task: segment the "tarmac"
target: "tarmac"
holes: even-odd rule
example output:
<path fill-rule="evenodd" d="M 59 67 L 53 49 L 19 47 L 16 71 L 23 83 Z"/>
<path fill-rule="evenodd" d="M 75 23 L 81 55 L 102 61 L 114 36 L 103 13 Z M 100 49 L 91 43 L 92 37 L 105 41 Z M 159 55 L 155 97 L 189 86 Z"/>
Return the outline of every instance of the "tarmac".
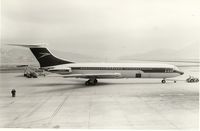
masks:
<path fill-rule="evenodd" d="M 197 69 L 192 69 L 188 68 L 185 75 L 177 78 L 180 80 L 175 83 L 173 81 L 169 81 L 165 84 L 161 84 L 161 79 L 117 79 L 99 80 L 99 84 L 95 86 L 84 86 L 85 79 L 69 79 L 58 77 L 51 77 L 27 78 L 22 76 L 23 72 L 19 73 L 1 73 L 0 92 L 0 128 L 51 128 L 84 129 L 161 129 L 176 130 L 185 129 L 198 130 L 199 126 L 199 83 L 186 83 L 183 79 L 187 78 L 189 74 L 198 76 L 199 72 Z M 10 92 L 12 89 L 16 89 L 16 97 L 12 98 Z"/>

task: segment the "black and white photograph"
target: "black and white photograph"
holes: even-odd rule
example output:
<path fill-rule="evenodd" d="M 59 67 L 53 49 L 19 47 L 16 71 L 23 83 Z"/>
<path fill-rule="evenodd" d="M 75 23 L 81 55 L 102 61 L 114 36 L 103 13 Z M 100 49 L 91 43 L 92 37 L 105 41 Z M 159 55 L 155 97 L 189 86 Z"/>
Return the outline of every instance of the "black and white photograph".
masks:
<path fill-rule="evenodd" d="M 6 129 L 10 130 L 21 129 L 58 129 L 99 130 L 199 130 L 199 78 L 200 74 L 199 70 L 200 58 L 199 52 L 200 42 L 200 0 L 1 0 L 1 26 L 0 59 L 0 130 Z"/>

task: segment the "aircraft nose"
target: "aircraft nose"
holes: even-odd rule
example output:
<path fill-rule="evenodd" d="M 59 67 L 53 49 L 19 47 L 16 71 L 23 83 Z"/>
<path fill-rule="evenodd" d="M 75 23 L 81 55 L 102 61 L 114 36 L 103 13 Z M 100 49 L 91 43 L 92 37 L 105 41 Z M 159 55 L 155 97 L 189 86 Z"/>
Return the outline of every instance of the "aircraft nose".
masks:
<path fill-rule="evenodd" d="M 183 73 L 185 72 L 178 70 L 173 71 L 181 75 L 185 74 Z"/>
<path fill-rule="evenodd" d="M 180 70 L 180 75 L 183 75 L 185 73 L 181 71 Z"/>

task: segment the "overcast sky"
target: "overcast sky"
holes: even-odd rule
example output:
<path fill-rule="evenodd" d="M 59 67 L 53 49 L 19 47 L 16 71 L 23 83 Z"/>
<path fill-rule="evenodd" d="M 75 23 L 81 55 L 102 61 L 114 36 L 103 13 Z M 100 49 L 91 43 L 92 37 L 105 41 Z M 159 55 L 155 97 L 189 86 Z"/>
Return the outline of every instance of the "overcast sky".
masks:
<path fill-rule="evenodd" d="M 58 50 L 96 56 L 104 56 L 106 57 L 111 55 L 114 57 L 144 52 L 162 48 L 167 48 L 172 49 L 183 48 L 188 45 L 200 42 L 200 0 L 1 0 L 1 43 L 24 43 L 28 44 L 37 43 L 48 43 L 49 47 Z"/>

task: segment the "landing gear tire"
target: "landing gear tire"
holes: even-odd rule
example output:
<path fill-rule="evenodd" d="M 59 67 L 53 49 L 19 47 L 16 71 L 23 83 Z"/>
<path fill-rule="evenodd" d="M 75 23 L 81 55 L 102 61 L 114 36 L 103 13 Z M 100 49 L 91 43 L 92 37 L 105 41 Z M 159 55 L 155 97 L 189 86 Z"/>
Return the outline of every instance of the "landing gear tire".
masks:
<path fill-rule="evenodd" d="M 165 80 L 160 81 L 164 84 L 165 82 L 166 84 L 166 80 Z"/>
<path fill-rule="evenodd" d="M 93 79 L 95 80 L 89 80 L 85 82 L 85 84 L 86 86 L 95 85 L 98 83 L 97 79 Z"/>
<path fill-rule="evenodd" d="M 96 85 L 98 83 L 97 79 L 95 79 L 93 85 Z"/>
<path fill-rule="evenodd" d="M 87 86 L 91 85 L 90 84 L 89 80 L 85 82 L 85 85 Z"/>

